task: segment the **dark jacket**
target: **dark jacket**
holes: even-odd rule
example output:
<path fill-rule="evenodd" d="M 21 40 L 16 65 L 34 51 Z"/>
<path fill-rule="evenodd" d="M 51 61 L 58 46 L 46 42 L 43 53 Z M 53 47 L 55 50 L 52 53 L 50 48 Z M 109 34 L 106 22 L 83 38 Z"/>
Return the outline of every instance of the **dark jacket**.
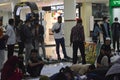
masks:
<path fill-rule="evenodd" d="M 79 41 L 84 42 L 85 41 L 84 30 L 83 25 L 79 23 L 71 29 L 70 42 L 73 43 L 75 41 Z"/>
<path fill-rule="evenodd" d="M 108 34 L 109 36 L 107 36 L 107 32 L 106 34 L 104 23 L 102 25 L 101 23 L 101 28 L 103 33 L 103 37 L 109 37 L 110 37 L 110 30 L 109 23 L 107 23 L 107 28 Z"/>
<path fill-rule="evenodd" d="M 26 24 L 25 26 L 24 24 L 23 35 L 22 37 L 24 38 L 24 43 L 32 43 L 33 37 L 32 31 L 30 26 L 29 28 Z"/>
<path fill-rule="evenodd" d="M 118 22 L 114 22 L 111 27 L 112 35 L 113 38 L 118 39 L 119 39 L 120 33 L 120 23 Z"/>

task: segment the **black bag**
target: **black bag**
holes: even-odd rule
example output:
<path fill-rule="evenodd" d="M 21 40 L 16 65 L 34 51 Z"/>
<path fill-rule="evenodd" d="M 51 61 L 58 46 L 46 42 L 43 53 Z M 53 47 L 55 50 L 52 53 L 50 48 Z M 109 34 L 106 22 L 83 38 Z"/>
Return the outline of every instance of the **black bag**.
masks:
<path fill-rule="evenodd" d="M 61 23 L 59 27 L 60 28 L 53 30 L 57 33 L 59 33 L 61 29 Z"/>

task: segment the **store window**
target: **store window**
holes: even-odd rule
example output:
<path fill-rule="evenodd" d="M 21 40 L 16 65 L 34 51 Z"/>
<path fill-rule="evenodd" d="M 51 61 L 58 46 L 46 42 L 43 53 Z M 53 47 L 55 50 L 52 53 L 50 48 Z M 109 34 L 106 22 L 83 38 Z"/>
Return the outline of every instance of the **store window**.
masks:
<path fill-rule="evenodd" d="M 109 17 L 109 6 L 105 3 L 93 3 L 92 6 L 92 14 L 94 17 L 95 18 L 103 18 L 105 16 Z"/>

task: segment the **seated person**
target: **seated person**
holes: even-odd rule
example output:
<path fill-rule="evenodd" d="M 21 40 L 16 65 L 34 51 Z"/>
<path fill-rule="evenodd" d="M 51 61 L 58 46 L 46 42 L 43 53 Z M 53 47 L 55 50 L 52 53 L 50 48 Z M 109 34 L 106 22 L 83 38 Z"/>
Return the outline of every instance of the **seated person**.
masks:
<path fill-rule="evenodd" d="M 27 71 L 30 75 L 32 77 L 36 77 L 40 76 L 41 71 L 44 65 L 44 63 L 41 58 L 37 56 L 37 52 L 39 52 L 35 49 L 33 49 L 32 51 L 31 49 L 30 59 L 28 61 Z"/>
<path fill-rule="evenodd" d="M 109 67 L 110 65 L 110 59 L 111 51 L 110 42 L 110 38 L 106 38 L 105 42 L 106 43 L 101 46 L 100 53 L 97 59 L 97 68 L 104 67 Z"/>
<path fill-rule="evenodd" d="M 5 63 L 1 73 L 1 80 L 22 80 L 23 75 L 21 70 L 19 69 L 17 65 L 18 65 L 19 61 L 18 57 L 16 56 L 11 56 Z"/>

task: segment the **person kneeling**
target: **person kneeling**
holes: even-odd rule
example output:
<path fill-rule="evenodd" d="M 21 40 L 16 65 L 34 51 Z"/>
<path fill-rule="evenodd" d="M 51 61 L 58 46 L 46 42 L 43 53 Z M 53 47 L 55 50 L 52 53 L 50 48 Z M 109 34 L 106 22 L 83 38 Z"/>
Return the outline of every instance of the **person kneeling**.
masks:
<path fill-rule="evenodd" d="M 29 73 L 31 77 L 36 77 L 40 76 L 41 71 L 44 65 L 44 63 L 41 58 L 37 56 L 37 52 L 39 52 L 35 49 L 34 49 L 30 51 L 32 52 L 31 53 L 30 58 L 28 62 L 27 71 Z"/>

